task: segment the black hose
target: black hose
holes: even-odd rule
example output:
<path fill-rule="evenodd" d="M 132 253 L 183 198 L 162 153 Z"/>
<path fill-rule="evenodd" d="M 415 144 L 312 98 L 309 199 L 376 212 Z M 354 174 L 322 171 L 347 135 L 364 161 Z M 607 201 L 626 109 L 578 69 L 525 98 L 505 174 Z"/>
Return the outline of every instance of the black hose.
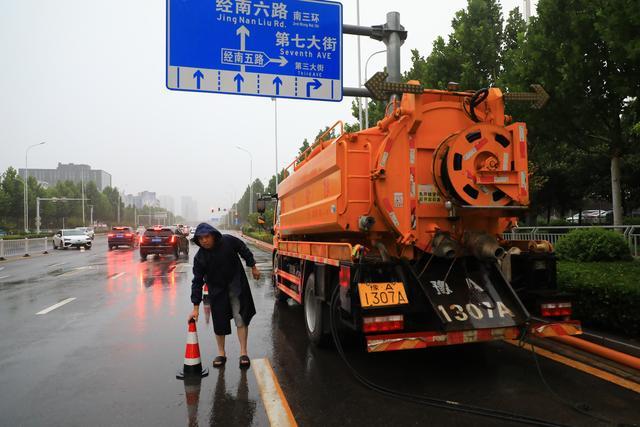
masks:
<path fill-rule="evenodd" d="M 566 425 L 508 412 L 463 404 L 458 402 L 399 392 L 376 384 L 367 379 L 356 371 L 347 358 L 345 354 L 339 338 L 338 333 L 335 316 L 339 293 L 339 287 L 336 287 L 332 293 L 330 309 L 330 324 L 333 341 L 340 356 L 350 372 L 358 381 L 366 387 L 385 396 L 437 408 L 445 409 L 468 414 L 478 415 L 491 418 L 531 425 L 551 427 L 565 427 Z"/>
<path fill-rule="evenodd" d="M 475 113 L 475 108 L 481 103 L 485 101 L 488 96 L 489 92 L 489 88 L 482 88 L 475 92 L 472 96 L 470 100 L 470 111 L 469 111 L 471 118 L 474 122 L 479 122 L 479 120 Z"/>

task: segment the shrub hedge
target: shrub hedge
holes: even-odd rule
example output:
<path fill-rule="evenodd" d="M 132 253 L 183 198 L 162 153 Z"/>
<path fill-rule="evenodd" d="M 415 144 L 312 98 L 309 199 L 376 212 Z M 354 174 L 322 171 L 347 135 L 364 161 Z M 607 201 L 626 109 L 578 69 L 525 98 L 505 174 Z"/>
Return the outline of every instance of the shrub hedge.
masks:
<path fill-rule="evenodd" d="M 558 265 L 558 283 L 561 289 L 571 292 L 575 295 L 573 317 L 584 322 L 587 326 L 591 325 L 636 338 L 640 336 L 640 262 L 636 261 L 626 262 L 609 262 L 583 263 L 567 261 L 560 261 Z"/>
<path fill-rule="evenodd" d="M 556 253 L 560 259 L 585 262 L 600 261 L 631 260 L 630 250 L 627 243 L 621 234 L 617 232 L 600 228 L 591 228 L 589 229 L 577 229 L 572 231 L 559 239 L 555 247 Z"/>
<path fill-rule="evenodd" d="M 256 239 L 263 241 L 272 245 L 273 241 L 273 235 L 270 233 L 263 230 L 257 230 L 250 226 L 245 226 L 241 228 L 244 234 Z"/>

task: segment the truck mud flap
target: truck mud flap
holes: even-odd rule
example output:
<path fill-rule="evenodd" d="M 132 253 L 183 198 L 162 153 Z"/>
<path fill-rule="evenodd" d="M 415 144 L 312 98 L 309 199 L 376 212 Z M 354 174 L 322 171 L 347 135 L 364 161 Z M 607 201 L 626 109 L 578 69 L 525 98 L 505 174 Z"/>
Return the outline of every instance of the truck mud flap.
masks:
<path fill-rule="evenodd" d="M 426 266 L 404 264 L 412 285 L 419 288 L 439 320 L 444 331 L 461 331 L 478 329 L 520 327 L 529 319 L 529 313 L 495 263 L 482 262 L 472 257 L 462 257 L 451 260 L 433 257 Z"/>

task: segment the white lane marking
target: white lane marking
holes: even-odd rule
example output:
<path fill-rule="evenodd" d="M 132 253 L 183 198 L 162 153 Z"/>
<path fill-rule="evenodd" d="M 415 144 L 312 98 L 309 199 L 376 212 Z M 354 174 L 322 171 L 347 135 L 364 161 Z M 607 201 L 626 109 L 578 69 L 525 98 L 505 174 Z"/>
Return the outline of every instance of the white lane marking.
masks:
<path fill-rule="evenodd" d="M 43 315 L 48 313 L 62 306 L 75 300 L 76 299 L 75 297 L 71 297 L 49 307 L 35 314 L 38 315 Z"/>
<path fill-rule="evenodd" d="M 260 359 L 253 359 L 251 365 L 260 390 L 260 394 L 264 404 L 270 423 L 271 427 L 290 426 L 297 426 L 297 424 L 286 399 L 281 389 L 268 359 L 264 358 Z"/>
<path fill-rule="evenodd" d="M 5 279 L 9 277 L 10 277 L 10 275 L 6 275 L 4 276 L 0 276 L 0 280 Z"/>
<path fill-rule="evenodd" d="M 111 279 L 115 279 L 119 277 L 120 277 L 125 274 L 125 272 L 121 272 L 116 274 L 109 278 Z"/>
<path fill-rule="evenodd" d="M 4 270 L 6 268 L 4 267 L 0 267 L 0 271 Z"/>

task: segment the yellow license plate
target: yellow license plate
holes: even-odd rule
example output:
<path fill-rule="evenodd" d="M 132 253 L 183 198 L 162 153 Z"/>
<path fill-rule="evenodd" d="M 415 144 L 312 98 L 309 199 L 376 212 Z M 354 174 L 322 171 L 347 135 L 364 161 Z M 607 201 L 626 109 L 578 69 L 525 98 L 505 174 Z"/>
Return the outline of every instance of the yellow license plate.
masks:
<path fill-rule="evenodd" d="M 379 283 L 358 283 L 358 287 L 361 305 L 363 307 L 370 307 L 391 306 L 404 304 L 408 304 L 408 301 L 404 286 L 402 282 L 383 282 Z"/>

